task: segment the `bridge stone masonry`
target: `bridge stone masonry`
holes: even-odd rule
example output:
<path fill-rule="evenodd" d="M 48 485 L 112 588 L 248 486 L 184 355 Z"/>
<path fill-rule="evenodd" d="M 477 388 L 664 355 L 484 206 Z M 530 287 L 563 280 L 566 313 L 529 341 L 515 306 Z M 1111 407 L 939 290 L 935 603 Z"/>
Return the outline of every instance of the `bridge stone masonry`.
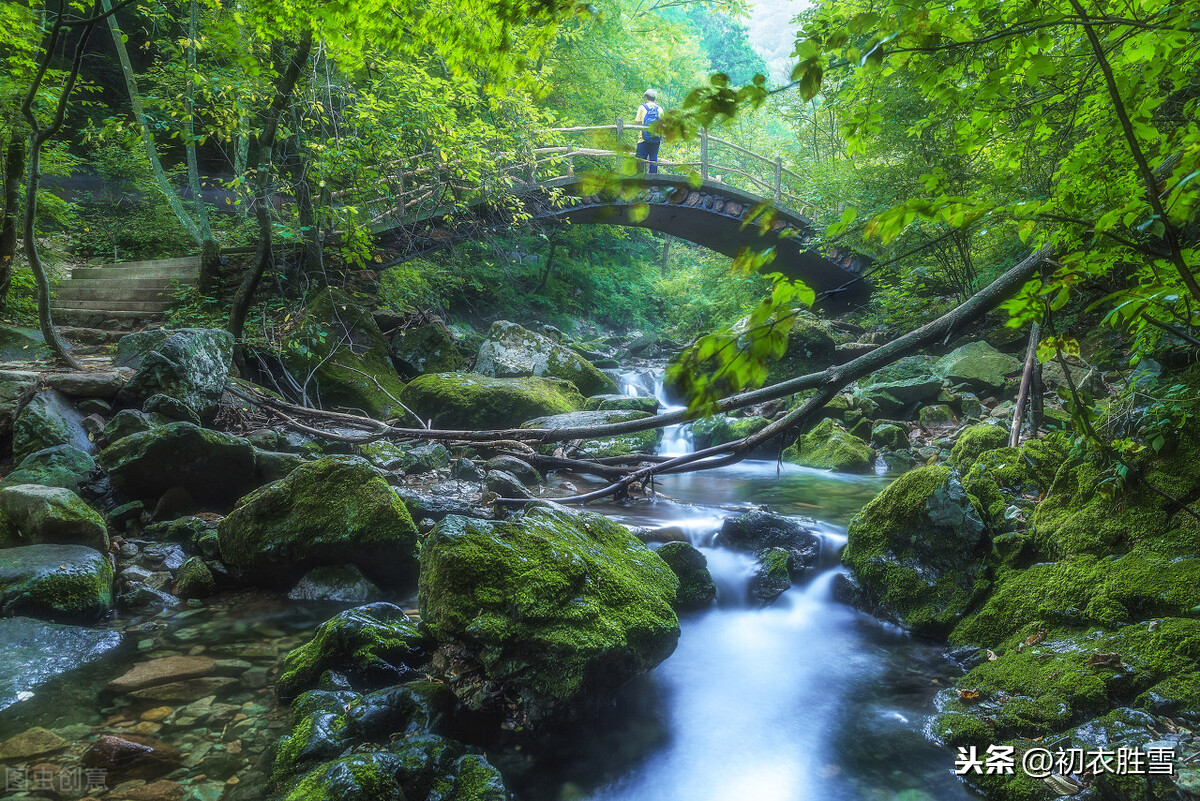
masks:
<path fill-rule="evenodd" d="M 612 136 L 610 147 L 548 146 L 534 149 L 528 161 L 501 168 L 513 177 L 507 193 L 521 200 L 531 222 L 538 224 L 600 224 L 638 227 L 663 232 L 733 258 L 747 249 L 757 252 L 772 248 L 775 258 L 765 270 L 801 280 L 816 291 L 822 308 L 835 313 L 864 304 L 871 291 L 864 275 L 872 260 L 845 248 L 815 249 L 818 227 L 808 216 L 791 208 L 812 209 L 802 199 L 789 192 L 785 177 L 798 182 L 802 178 L 783 167 L 781 159 L 770 159 L 701 131 L 698 158 L 687 161 L 658 160 L 659 169 L 687 172 L 665 172 L 599 180 L 576 170 L 581 165 L 589 172 L 612 174 L 619 161 L 636 161 L 619 143 L 626 130 L 641 131 L 618 120 L 616 125 L 552 129 L 545 133 L 565 137 L 582 133 Z M 437 201 L 436 177 L 421 181 L 399 182 L 400 192 L 386 199 L 396 204 L 376 217 L 377 244 L 393 252 L 395 263 L 447 245 L 513 226 L 512 213 L 481 197 L 455 208 Z M 737 157 L 738 166 L 720 163 L 713 155 L 718 145 Z M 732 186 L 727 180 L 737 180 L 742 186 Z"/>

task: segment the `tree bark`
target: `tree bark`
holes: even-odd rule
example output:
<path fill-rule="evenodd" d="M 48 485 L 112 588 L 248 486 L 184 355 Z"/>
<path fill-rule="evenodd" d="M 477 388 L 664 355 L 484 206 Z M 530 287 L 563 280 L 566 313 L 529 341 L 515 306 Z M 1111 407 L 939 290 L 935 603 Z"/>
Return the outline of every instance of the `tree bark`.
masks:
<path fill-rule="evenodd" d="M 1034 322 L 1031 326 L 1029 341 L 1026 358 L 1010 431 L 1009 447 L 1017 447 L 1020 443 L 1020 436 L 1028 397 L 1032 386 L 1034 367 L 1037 360 L 1037 352 L 1040 335 L 1040 325 Z"/>
<path fill-rule="evenodd" d="M 19 204 L 19 194 L 20 184 L 25 172 L 26 158 L 26 144 L 23 138 L 14 131 L 6 149 L 3 195 L 3 217 L 0 223 L 0 310 L 7 308 L 8 293 L 10 288 L 18 238 Z"/>
<path fill-rule="evenodd" d="M 255 257 L 233 299 L 228 328 L 235 338 L 241 338 L 247 312 L 263 276 L 273 263 L 272 236 L 268 190 L 274 146 L 281 117 L 290 103 L 303 66 L 308 60 L 312 47 L 312 31 L 305 31 L 277 85 L 274 97 L 265 117 L 263 129 L 253 150 L 252 161 L 248 166 L 255 173 L 254 198 L 258 240 Z"/>

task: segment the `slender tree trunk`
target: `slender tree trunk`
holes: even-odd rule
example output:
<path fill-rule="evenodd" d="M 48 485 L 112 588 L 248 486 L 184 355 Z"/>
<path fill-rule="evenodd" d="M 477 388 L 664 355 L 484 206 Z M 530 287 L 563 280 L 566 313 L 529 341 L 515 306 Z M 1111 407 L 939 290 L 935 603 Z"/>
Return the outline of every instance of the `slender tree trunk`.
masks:
<path fill-rule="evenodd" d="M 1034 322 L 1031 326 L 1029 341 L 1026 358 L 1010 431 L 1009 447 L 1017 447 L 1020 443 L 1020 438 L 1027 402 L 1033 382 L 1034 367 L 1037 361 L 1037 352 L 1040 335 L 1040 325 Z"/>
<path fill-rule="evenodd" d="M 18 240 L 19 202 L 20 183 L 24 175 L 26 162 L 26 142 L 14 131 L 6 149 L 3 192 L 3 217 L 0 223 L 0 311 L 6 308 Z"/>
<path fill-rule="evenodd" d="M 286 69 L 280 77 L 273 100 L 266 114 L 263 129 L 253 151 L 251 167 L 255 174 L 254 192 L 255 216 L 258 233 L 257 252 L 233 298 L 228 329 L 236 338 L 240 338 L 244 327 L 245 319 L 255 292 L 263 276 L 273 263 L 271 220 L 268 193 L 273 151 L 281 117 L 290 103 L 303 66 L 307 62 L 312 49 L 312 34 L 307 30 L 294 51 Z"/>

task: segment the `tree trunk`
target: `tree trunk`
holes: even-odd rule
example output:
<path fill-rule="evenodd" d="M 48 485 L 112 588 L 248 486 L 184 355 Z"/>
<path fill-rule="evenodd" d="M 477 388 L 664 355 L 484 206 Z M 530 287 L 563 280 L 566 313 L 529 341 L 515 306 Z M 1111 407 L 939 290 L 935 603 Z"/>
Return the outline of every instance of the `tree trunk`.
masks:
<path fill-rule="evenodd" d="M 19 191 L 26 164 L 26 144 L 14 130 L 11 139 L 6 149 L 3 195 L 3 218 L 0 222 L 0 310 L 6 309 L 18 239 L 19 201 Z"/>
<path fill-rule="evenodd" d="M 294 51 L 286 69 L 280 77 L 273 100 L 267 112 L 262 131 L 254 148 L 252 169 L 255 173 L 254 196 L 258 240 L 256 254 L 233 298 L 228 329 L 236 338 L 240 338 L 244 327 L 245 319 L 257 288 L 263 276 L 273 263 L 271 220 L 268 193 L 273 151 L 280 119 L 290 102 L 304 65 L 308 60 L 312 47 L 312 33 L 306 30 Z"/>
<path fill-rule="evenodd" d="M 1009 447 L 1017 447 L 1020 443 L 1020 437 L 1028 398 L 1032 387 L 1034 368 L 1037 361 L 1037 352 L 1040 335 L 1040 325 L 1034 322 L 1031 326 L 1026 358 L 1010 431 Z"/>

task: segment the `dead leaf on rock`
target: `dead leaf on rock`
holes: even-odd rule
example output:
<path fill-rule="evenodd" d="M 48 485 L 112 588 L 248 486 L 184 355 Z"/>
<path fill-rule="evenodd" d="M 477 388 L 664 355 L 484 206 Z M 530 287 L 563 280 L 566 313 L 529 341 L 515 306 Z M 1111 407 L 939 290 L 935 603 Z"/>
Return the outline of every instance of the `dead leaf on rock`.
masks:
<path fill-rule="evenodd" d="M 1089 658 L 1087 664 L 1090 667 L 1105 667 L 1117 670 L 1121 669 L 1122 665 L 1122 660 L 1119 654 L 1115 653 L 1101 653 L 1097 652 L 1092 654 Z"/>

